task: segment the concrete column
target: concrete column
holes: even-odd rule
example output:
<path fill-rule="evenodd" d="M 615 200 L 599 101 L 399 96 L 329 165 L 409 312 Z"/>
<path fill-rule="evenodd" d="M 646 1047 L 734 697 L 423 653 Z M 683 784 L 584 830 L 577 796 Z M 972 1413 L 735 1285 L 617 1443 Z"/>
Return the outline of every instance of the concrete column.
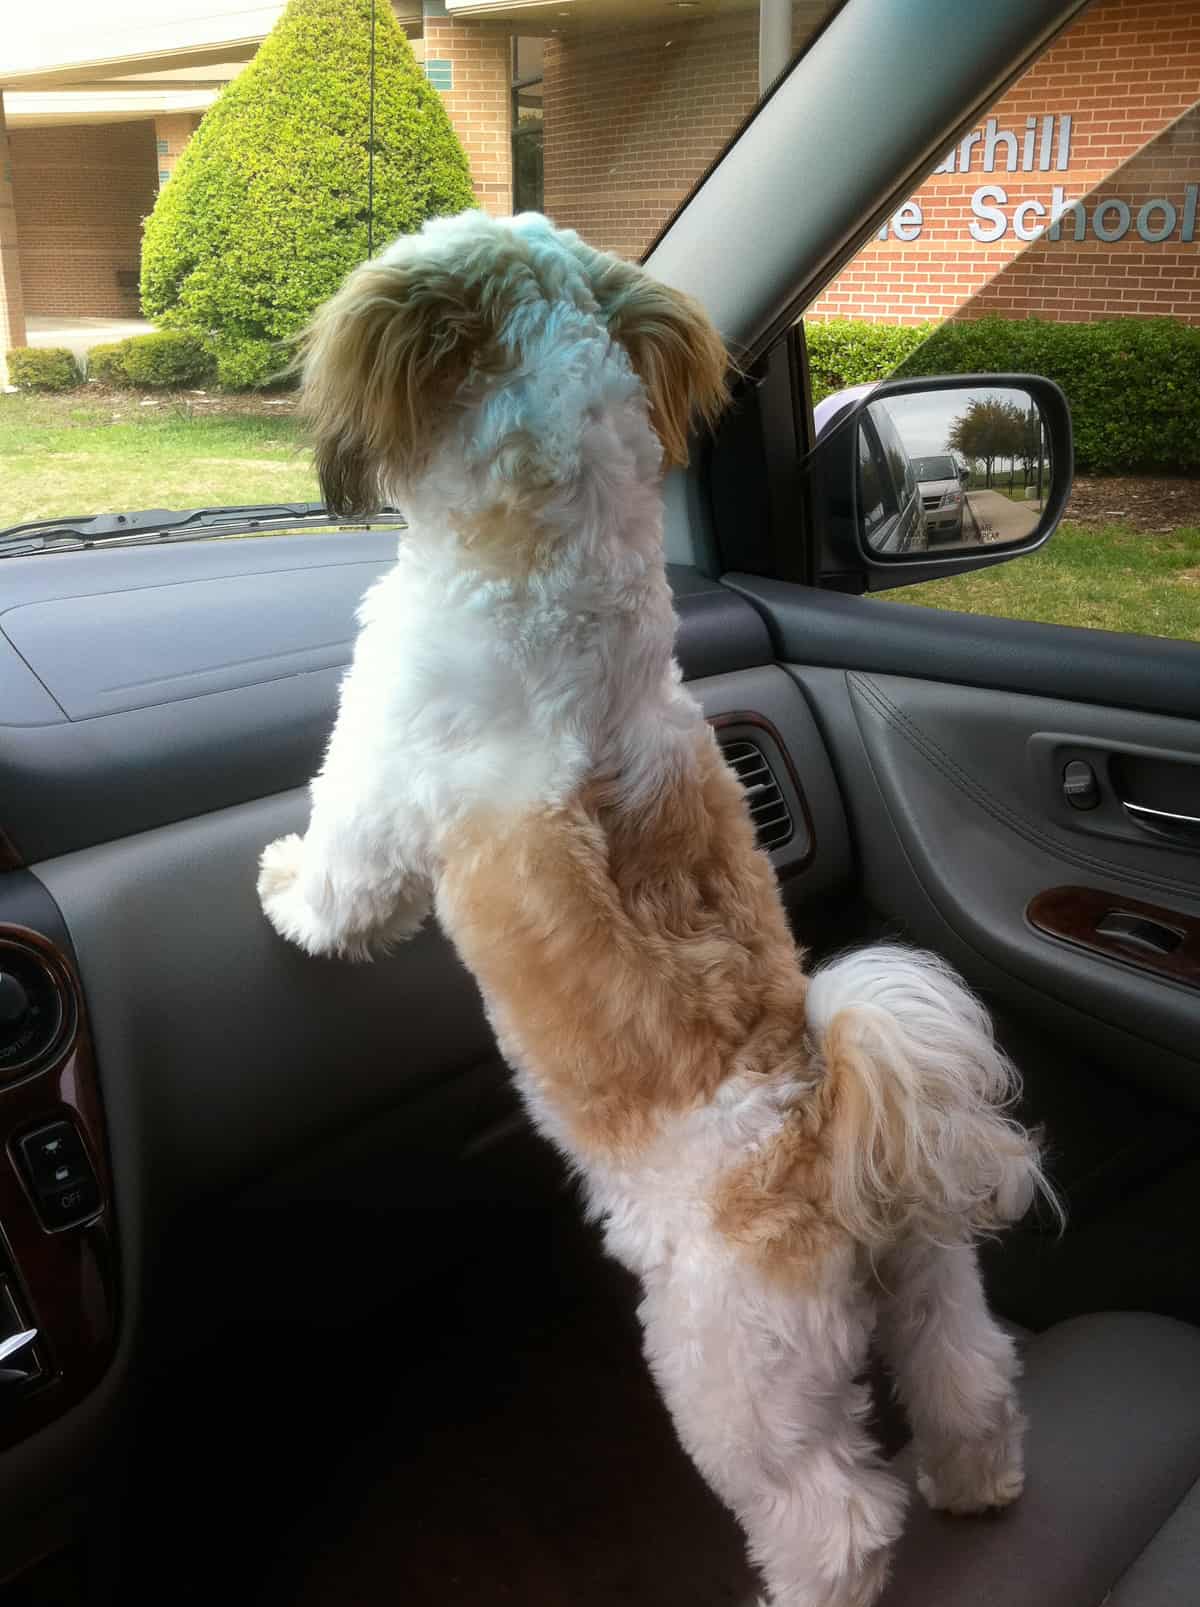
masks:
<path fill-rule="evenodd" d="M 11 348 L 26 345 L 26 334 L 11 156 L 4 114 L 3 94 L 0 90 L 0 385 L 7 385 L 7 367 L 4 354 Z"/>
<path fill-rule="evenodd" d="M 792 56 L 792 0 L 759 0 L 759 92 L 764 95 L 789 64 Z"/>

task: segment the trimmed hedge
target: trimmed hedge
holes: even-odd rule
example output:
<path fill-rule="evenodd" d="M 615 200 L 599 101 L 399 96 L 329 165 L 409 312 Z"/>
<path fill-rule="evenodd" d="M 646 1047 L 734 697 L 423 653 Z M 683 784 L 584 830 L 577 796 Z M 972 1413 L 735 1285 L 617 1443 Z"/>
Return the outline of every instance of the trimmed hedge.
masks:
<path fill-rule="evenodd" d="M 936 326 L 930 323 L 913 326 L 886 325 L 852 320 L 837 320 L 823 323 L 804 323 L 814 404 L 833 393 L 861 383 L 876 382 L 893 375 L 930 335 Z"/>
<path fill-rule="evenodd" d="M 278 341 L 245 339 L 228 341 L 218 340 L 215 344 L 218 383 L 224 389 L 236 391 L 294 385 L 297 377 L 289 369 L 293 354 L 287 345 Z"/>
<path fill-rule="evenodd" d="M 947 322 L 931 332 L 929 326 L 903 328 L 846 322 L 805 325 L 815 398 L 851 384 L 899 375 L 913 376 L 975 372 L 1029 372 L 1053 379 L 1063 390 L 1072 408 L 1077 469 L 1091 473 L 1194 472 L 1200 469 L 1200 328 L 1171 319 L 1120 318 L 1087 324 L 993 318 Z"/>
<path fill-rule="evenodd" d="M 124 363 L 129 340 L 119 342 L 99 344 L 90 348 L 87 354 L 87 379 L 114 386 L 125 386 L 130 384 Z"/>
<path fill-rule="evenodd" d="M 246 69 L 233 79 L 204 117 L 159 196 L 144 231 L 141 292 L 144 312 L 167 326 L 203 332 L 216 351 L 223 383 L 242 387 L 273 382 L 288 359 L 286 343 L 367 253 L 370 20 L 374 6 L 376 37 L 374 240 L 377 249 L 399 233 L 414 231 L 429 216 L 457 212 L 474 204 L 467 162 L 438 92 L 427 81 L 386 0 L 292 0 Z"/>
<path fill-rule="evenodd" d="M 212 377 L 215 365 L 212 351 L 200 335 L 180 330 L 163 330 L 132 337 L 123 343 L 123 369 L 128 382 L 137 387 L 150 388 L 174 388 L 198 384 Z"/>
<path fill-rule="evenodd" d="M 82 383 L 82 376 L 74 355 L 66 348 L 43 348 L 19 347 L 8 350 L 6 357 L 9 382 L 19 389 L 29 391 L 61 392 L 75 388 Z"/>

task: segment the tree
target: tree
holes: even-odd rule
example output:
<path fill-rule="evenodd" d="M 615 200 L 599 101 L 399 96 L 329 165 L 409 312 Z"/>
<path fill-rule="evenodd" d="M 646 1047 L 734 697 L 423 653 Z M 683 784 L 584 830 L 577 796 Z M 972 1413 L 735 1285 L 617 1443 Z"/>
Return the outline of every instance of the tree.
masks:
<path fill-rule="evenodd" d="M 474 204 L 467 161 L 437 91 L 427 82 L 386 0 L 292 0 L 249 65 L 222 92 L 187 145 L 144 228 L 141 299 L 146 315 L 166 325 L 198 330 L 213 343 L 224 383 L 264 384 L 287 362 L 285 343 L 367 252 L 371 7 L 375 7 L 376 61 L 373 235 L 376 249 L 399 233 L 414 231 L 429 216 L 453 213 Z"/>
<path fill-rule="evenodd" d="M 993 468 L 997 459 L 1012 459 L 1020 456 L 1025 432 L 1025 415 L 1017 405 L 992 398 L 986 399 L 977 397 L 970 402 L 964 413 L 954 420 L 947 435 L 947 446 L 958 451 L 967 458 L 982 461 L 985 469 L 985 484 L 991 485 Z"/>

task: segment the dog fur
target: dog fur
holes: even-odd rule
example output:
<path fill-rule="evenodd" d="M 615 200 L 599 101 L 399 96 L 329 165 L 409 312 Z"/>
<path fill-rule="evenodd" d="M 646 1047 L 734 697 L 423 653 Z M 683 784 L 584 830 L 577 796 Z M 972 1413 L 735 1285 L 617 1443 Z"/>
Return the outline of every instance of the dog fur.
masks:
<path fill-rule="evenodd" d="M 304 343 L 304 394 L 328 505 L 349 515 L 393 500 L 408 516 L 396 566 L 370 590 L 305 836 L 279 839 L 262 854 L 259 897 L 275 930 L 309 952 L 360 958 L 415 933 L 432 909 L 474 976 L 532 1118 L 575 1168 L 611 1252 L 641 1279 L 646 1355 L 686 1450 L 740 1520 L 775 1607 L 866 1607 L 881 1591 L 906 1494 L 871 1442 L 862 1371 L 873 1336 L 891 1365 L 914 1432 L 922 1494 L 935 1507 L 970 1513 L 1012 1502 L 1023 1482 L 1015 1348 L 985 1307 L 973 1241 L 1019 1217 L 1045 1185 L 1035 1143 L 1006 1113 L 1017 1084 L 981 1006 L 938 958 L 891 946 L 852 954 L 806 977 L 767 857 L 757 849 L 745 800 L 673 658 L 675 620 L 662 552 L 661 474 L 685 458 L 690 427 L 723 405 L 728 359 L 698 304 L 531 213 L 503 221 L 475 213 L 432 222 L 356 271 L 318 314 Z"/>

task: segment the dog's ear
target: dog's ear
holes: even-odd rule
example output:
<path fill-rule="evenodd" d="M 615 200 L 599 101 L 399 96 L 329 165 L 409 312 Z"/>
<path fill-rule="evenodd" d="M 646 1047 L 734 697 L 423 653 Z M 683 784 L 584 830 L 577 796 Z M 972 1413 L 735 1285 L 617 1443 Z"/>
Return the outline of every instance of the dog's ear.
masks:
<path fill-rule="evenodd" d="M 488 368 L 493 328 L 484 308 L 479 285 L 466 283 L 444 264 L 415 253 L 411 258 L 367 263 L 354 270 L 337 293 L 319 309 L 301 339 L 302 409 L 313 434 L 315 458 L 324 500 L 330 511 L 341 516 L 368 513 L 380 507 L 388 480 L 408 481 L 423 463 L 456 393 L 469 373 Z"/>
<path fill-rule="evenodd" d="M 612 258 L 593 286 L 610 334 L 624 346 L 648 395 L 651 421 L 659 436 L 668 464 L 680 467 L 687 462 L 690 427 L 696 418 L 711 425 L 727 401 L 729 356 L 722 340 L 699 301 L 657 281 L 635 265 Z"/>

